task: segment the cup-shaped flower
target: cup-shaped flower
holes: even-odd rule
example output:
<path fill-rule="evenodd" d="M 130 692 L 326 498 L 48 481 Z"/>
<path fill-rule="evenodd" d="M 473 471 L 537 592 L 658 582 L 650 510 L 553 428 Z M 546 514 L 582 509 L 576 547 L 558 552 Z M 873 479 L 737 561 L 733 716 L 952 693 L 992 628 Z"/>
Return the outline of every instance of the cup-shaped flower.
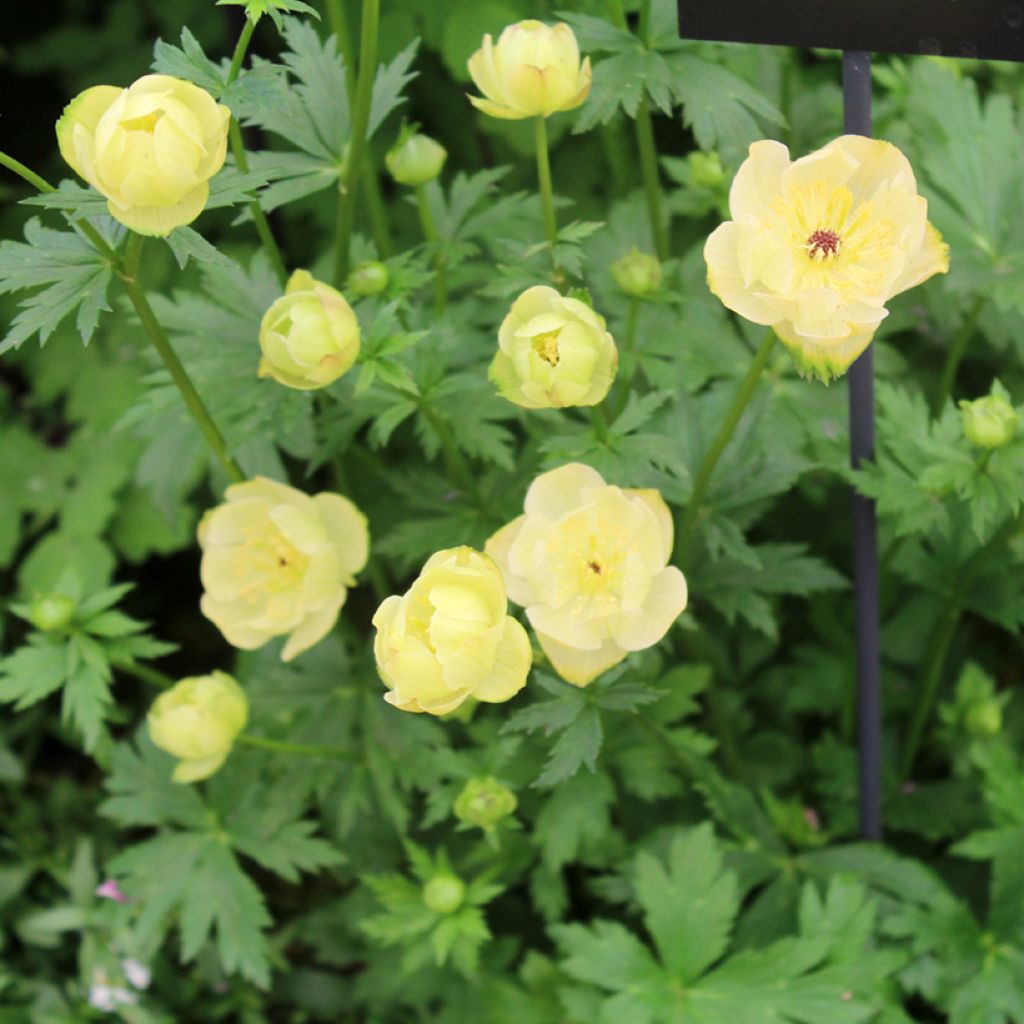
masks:
<path fill-rule="evenodd" d="M 402 710 L 442 715 L 454 710 L 470 697 L 490 703 L 506 702 L 524 686 L 533 659 L 530 642 L 523 626 L 507 613 L 506 589 L 500 571 L 490 558 L 467 546 L 435 552 L 405 595 L 386 598 L 372 619 L 377 631 L 374 648 L 378 671 L 389 690 L 384 699 Z"/>
<path fill-rule="evenodd" d="M 959 403 L 964 434 L 971 443 L 980 448 L 993 449 L 1005 446 L 1016 436 L 1019 424 L 1019 418 L 1006 389 L 996 380 L 989 395 L 973 401 L 964 400 Z"/>
<path fill-rule="evenodd" d="M 552 287 L 534 286 L 516 299 L 499 330 L 499 349 L 490 367 L 489 377 L 504 397 L 521 407 L 533 409 L 596 405 L 605 398 L 614 380 L 618 364 L 618 355 L 614 340 L 606 328 L 604 319 L 583 301 L 564 297 Z"/>
<path fill-rule="evenodd" d="M 673 541 L 673 523 L 669 510 L 657 490 L 630 490 L 607 484 L 598 472 L 588 466 L 574 462 L 538 476 L 527 491 L 525 513 L 491 536 L 485 548 L 502 570 L 511 600 L 523 606 L 541 645 L 557 672 L 567 681 L 582 687 L 625 658 L 628 652 L 642 650 L 659 642 L 687 604 L 687 585 L 681 570 L 669 565 Z"/>
<path fill-rule="evenodd" d="M 197 533 L 203 553 L 200 570 L 204 591 L 200 608 L 232 645 L 244 649 L 257 649 L 276 636 L 288 636 L 281 655 L 286 662 L 320 641 L 333 626 L 357 573 L 366 565 L 370 542 L 365 518 L 352 502 L 339 494 L 321 493 L 312 497 L 283 484 L 260 477 L 227 488 L 226 501 L 204 514 Z"/>
<path fill-rule="evenodd" d="M 516 120 L 576 109 L 585 101 L 590 91 L 592 76 L 589 56 L 581 62 L 578 44 L 572 29 L 564 22 L 551 27 L 537 20 L 525 20 L 505 28 L 496 44 L 489 34 L 485 35 L 482 45 L 468 61 L 469 74 L 484 97 L 469 96 L 471 102 L 484 113 L 497 118 Z"/>
<path fill-rule="evenodd" d="M 216 671 L 208 675 L 183 679 L 156 699 L 147 717 L 149 735 L 154 744 L 179 759 L 172 776 L 175 782 L 193 782 L 212 776 L 225 761 L 238 734 L 244 729 L 248 716 L 248 701 L 244 691 L 232 677 L 223 672 Z"/>
<path fill-rule="evenodd" d="M 146 75 L 127 88 L 96 86 L 83 91 L 69 103 L 55 126 L 61 155 L 74 171 L 107 198 L 110 215 L 134 231 L 144 235 L 165 236 L 176 228 L 191 223 L 203 211 L 209 196 L 208 181 L 223 167 L 231 112 L 202 89 L 188 81 L 165 75 Z"/>
<path fill-rule="evenodd" d="M 518 805 L 515 793 L 492 777 L 470 778 L 455 801 L 453 809 L 456 818 L 460 821 L 480 828 L 487 832 L 492 832 L 498 823 L 513 813 Z"/>
<path fill-rule="evenodd" d="M 273 302 L 262 319 L 259 338 L 262 355 L 258 374 L 295 389 L 310 390 L 322 388 L 336 380 L 352 367 L 359 353 L 361 336 L 357 318 L 343 295 L 328 285 L 316 280 L 306 270 L 297 270 L 289 279 L 285 294 Z"/>
<path fill-rule="evenodd" d="M 445 148 L 428 136 L 414 132 L 402 134 L 396 144 L 385 156 L 385 165 L 392 178 L 400 184 L 413 187 L 425 184 L 436 179 L 439 175 L 447 156 Z"/>
<path fill-rule="evenodd" d="M 643 252 L 634 246 L 611 265 L 612 275 L 620 290 L 634 298 L 646 298 L 656 293 L 662 285 L 663 273 L 661 264 L 656 256 Z"/>
<path fill-rule="evenodd" d="M 792 164 L 787 147 L 773 141 L 754 142 L 729 191 L 732 220 L 720 225 L 707 240 L 704 252 L 711 291 L 729 308 L 754 323 L 771 326 L 793 354 L 802 373 L 827 381 L 844 373 L 869 344 L 887 312 L 887 301 L 936 274 L 949 271 L 949 249 L 927 218 L 927 200 L 918 194 L 914 172 L 904 155 L 892 143 L 846 135 Z"/>

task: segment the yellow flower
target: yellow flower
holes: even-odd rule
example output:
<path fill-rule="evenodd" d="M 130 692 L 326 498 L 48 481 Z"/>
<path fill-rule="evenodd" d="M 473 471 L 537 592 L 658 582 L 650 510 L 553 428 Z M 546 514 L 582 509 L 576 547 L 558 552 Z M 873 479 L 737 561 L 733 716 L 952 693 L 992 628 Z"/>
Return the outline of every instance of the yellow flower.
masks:
<path fill-rule="evenodd" d="M 505 28 L 496 45 L 489 34 L 485 35 L 482 46 L 468 61 L 469 74 L 485 98 L 469 96 L 474 106 L 492 117 L 514 120 L 538 116 L 546 117 L 557 112 L 575 109 L 585 101 L 591 88 L 591 67 L 589 57 L 580 62 L 578 43 L 572 30 L 567 24 L 560 23 L 552 27 L 535 20 L 526 20 Z"/>
<path fill-rule="evenodd" d="M 596 405 L 605 398 L 614 380 L 618 362 L 617 349 L 603 318 L 582 301 L 563 297 L 552 287 L 536 286 L 527 290 L 514 302 L 499 331 L 499 350 L 490 367 L 489 376 L 504 397 L 523 408 L 548 408 Z"/>
<path fill-rule="evenodd" d="M 657 490 L 626 490 L 606 484 L 597 470 L 574 462 L 537 477 L 526 494 L 525 513 L 493 535 L 485 548 L 502 570 L 511 600 L 526 607 L 526 614 L 555 670 L 569 682 L 582 687 L 626 657 L 627 653 L 649 647 L 660 641 L 687 604 L 687 584 L 681 571 L 669 564 L 674 537 L 671 514 Z"/>
<path fill-rule="evenodd" d="M 56 127 L 60 153 L 72 169 L 107 198 L 110 215 L 140 235 L 167 236 L 174 228 L 191 223 L 203 211 L 209 196 L 208 182 L 221 168 L 225 160 L 230 111 L 193 83 L 165 75 L 146 75 L 124 90 L 113 86 L 94 86 L 79 94 L 66 108 Z"/>
<path fill-rule="evenodd" d="M 175 782 L 193 782 L 212 776 L 225 761 L 237 736 L 244 729 L 248 716 L 248 702 L 244 691 L 232 677 L 223 672 L 216 671 L 208 675 L 183 679 L 159 696 L 150 710 L 147 721 L 150 737 L 154 744 L 179 759 L 172 776 Z"/>
<path fill-rule="evenodd" d="M 378 609 L 372 621 L 377 630 L 374 647 L 378 670 L 389 690 L 384 699 L 402 710 L 442 715 L 452 711 L 469 698 L 495 703 L 507 701 L 524 686 L 533 656 L 526 630 L 507 613 L 507 595 L 501 573 L 491 559 L 468 546 L 439 551 L 429 559 L 416 581 L 404 595 L 388 597 Z"/>
<path fill-rule="evenodd" d="M 365 518 L 348 498 L 326 492 L 311 497 L 291 487 L 259 477 L 227 488 L 227 501 L 204 514 L 197 534 L 203 551 L 200 572 L 205 592 L 201 600 L 201 610 L 236 648 L 257 649 L 275 636 L 289 636 L 280 657 L 286 661 L 319 642 L 335 623 L 356 574 L 366 565 L 370 541 Z"/>
<path fill-rule="evenodd" d="M 260 377 L 269 376 L 288 387 L 309 390 L 325 387 L 347 372 L 355 362 L 360 348 L 360 330 L 357 318 L 343 295 L 328 285 L 316 280 L 304 269 L 293 273 L 288 282 L 285 295 L 274 301 L 262 319 L 259 340 L 263 355 L 259 367 Z"/>
<path fill-rule="evenodd" d="M 927 218 L 927 201 L 917 193 L 916 179 L 908 160 L 892 143 L 845 135 L 813 154 L 791 163 L 787 147 L 773 141 L 754 142 L 730 189 L 731 220 L 716 229 L 705 244 L 709 286 L 727 307 L 755 323 L 771 326 L 794 355 L 801 372 L 827 380 L 844 373 L 867 346 L 887 313 L 885 304 L 891 298 L 935 275 L 949 271 L 949 249 Z"/>

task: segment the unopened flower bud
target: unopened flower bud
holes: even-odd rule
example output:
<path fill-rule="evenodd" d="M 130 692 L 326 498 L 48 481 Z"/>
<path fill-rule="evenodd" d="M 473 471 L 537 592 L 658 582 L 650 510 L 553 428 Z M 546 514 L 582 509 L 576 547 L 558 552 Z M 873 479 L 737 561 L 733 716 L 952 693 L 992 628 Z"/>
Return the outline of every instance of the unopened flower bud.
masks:
<path fill-rule="evenodd" d="M 358 297 L 370 297 L 375 296 L 385 291 L 389 283 L 389 272 L 387 267 L 384 263 L 377 261 L 363 261 L 354 268 L 348 280 L 348 291 Z"/>
<path fill-rule="evenodd" d="M 398 142 L 385 156 L 385 163 L 389 172 L 397 183 L 409 186 L 419 186 L 436 179 L 439 175 L 447 156 L 447 151 L 438 142 L 427 136 L 417 133 L 400 138 Z"/>
<path fill-rule="evenodd" d="M 449 874 L 436 876 L 428 881 L 423 888 L 423 900 L 428 909 L 437 914 L 450 914 L 458 910 L 462 903 L 465 895 L 465 884 L 456 876 Z"/>
<path fill-rule="evenodd" d="M 967 733 L 973 737 L 980 738 L 987 738 L 997 735 L 1001 730 L 1003 722 L 1002 709 L 998 700 L 987 700 L 973 705 L 967 710 L 964 721 Z"/>
<path fill-rule="evenodd" d="M 481 828 L 487 832 L 492 831 L 498 822 L 512 814 L 517 807 L 517 798 L 513 792 L 492 777 L 469 779 L 454 804 L 454 815 L 461 821 Z"/>
<path fill-rule="evenodd" d="M 964 434 L 971 443 L 981 448 L 992 449 L 1001 447 L 1009 443 L 1015 436 L 1018 424 L 1018 414 L 1008 400 L 997 392 L 974 401 L 960 401 Z"/>
<path fill-rule="evenodd" d="M 68 625 L 74 615 L 76 608 L 76 603 L 71 597 L 58 593 L 53 593 L 36 598 L 32 603 L 29 614 L 29 620 L 38 629 L 44 632 L 58 630 Z"/>
<path fill-rule="evenodd" d="M 706 188 L 714 189 L 722 185 L 725 179 L 724 170 L 717 152 L 706 153 L 698 151 L 689 154 L 688 158 L 693 184 Z"/>
<path fill-rule="evenodd" d="M 645 298 L 657 292 L 661 286 L 663 275 L 661 264 L 655 256 L 643 252 L 634 247 L 611 265 L 611 272 L 619 288 L 628 295 L 637 298 Z"/>

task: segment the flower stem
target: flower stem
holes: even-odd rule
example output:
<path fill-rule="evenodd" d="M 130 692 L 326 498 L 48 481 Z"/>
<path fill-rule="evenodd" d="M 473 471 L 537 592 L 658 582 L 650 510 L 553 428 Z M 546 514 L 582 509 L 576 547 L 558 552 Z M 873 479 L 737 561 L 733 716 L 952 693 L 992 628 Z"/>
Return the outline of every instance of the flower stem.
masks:
<path fill-rule="evenodd" d="M 705 455 L 695 479 L 693 489 L 680 531 L 680 542 L 681 560 L 684 565 L 688 562 L 693 539 L 693 529 L 715 468 L 733 435 L 752 396 L 777 342 L 777 337 L 773 329 L 769 329 L 757 351 L 745 377 L 717 434 Z"/>
<path fill-rule="evenodd" d="M 623 352 L 624 356 L 622 361 L 623 369 L 619 384 L 618 400 L 615 413 L 616 417 L 621 414 L 627 404 L 637 367 L 636 342 L 640 304 L 640 298 L 632 297 L 630 301 Z"/>
<path fill-rule="evenodd" d="M 244 58 L 256 26 L 256 21 L 248 16 L 236 45 L 225 83 L 227 85 L 231 85 L 239 75 Z"/>
<path fill-rule="evenodd" d="M 430 246 L 435 248 L 434 262 L 435 266 L 435 314 L 439 317 L 444 314 L 447 307 L 448 294 L 447 277 L 447 259 L 439 233 L 430 207 L 425 185 L 415 186 L 419 215 L 425 238 Z"/>
<path fill-rule="evenodd" d="M 174 680 L 162 672 L 151 667 L 133 662 L 116 660 L 111 663 L 115 669 L 149 684 L 162 689 L 167 689 L 174 685 Z"/>
<path fill-rule="evenodd" d="M 624 11 L 621 0 L 606 0 L 606 6 L 608 10 L 608 14 L 614 25 L 621 29 L 628 29 L 628 23 Z"/>
<path fill-rule="evenodd" d="M 347 760 L 355 760 L 356 756 L 353 750 L 346 748 L 300 744 L 263 737 L 258 737 L 247 733 L 243 733 L 236 737 L 236 742 L 248 746 L 277 752 L 317 758 L 329 758 Z"/>
<path fill-rule="evenodd" d="M 981 295 L 968 311 L 960 328 L 949 348 L 933 410 L 936 414 L 940 413 L 947 397 L 951 398 L 959 366 L 966 352 L 969 343 L 974 334 L 977 321 L 984 306 L 985 300 Z"/>
<path fill-rule="evenodd" d="M 234 482 L 245 481 L 245 475 L 237 463 L 228 453 L 225 441 L 194 387 L 190 378 L 158 322 L 134 273 L 128 273 L 128 267 L 137 269 L 144 237 L 134 233 L 129 240 L 125 264 L 120 275 L 136 313 L 178 389 L 210 448 L 221 464 L 230 479 Z"/>
<path fill-rule="evenodd" d="M 354 225 L 355 206 L 366 146 L 374 77 L 376 72 L 380 0 L 363 0 L 359 68 L 352 115 L 352 125 L 347 162 L 342 182 L 335 242 L 335 263 L 334 278 L 337 286 L 341 287 L 348 274 L 349 268 L 352 230 Z"/>
<path fill-rule="evenodd" d="M 665 261 L 669 256 L 669 236 L 663 210 L 662 194 L 659 176 L 657 152 L 653 129 L 653 123 L 648 96 L 645 94 L 638 107 L 635 123 L 636 136 L 650 224 L 656 252 L 660 260 Z"/>
<path fill-rule="evenodd" d="M 556 270 L 558 269 L 555 257 L 558 229 L 554 201 L 546 122 L 544 116 L 538 116 L 535 120 L 535 138 L 538 179 L 542 202 L 546 235 L 551 248 L 552 258 Z"/>
<path fill-rule="evenodd" d="M 434 410 L 425 399 L 420 398 L 419 407 L 423 415 L 438 436 L 449 476 L 468 494 L 479 504 L 479 496 L 477 491 L 475 478 L 448 425 Z"/>

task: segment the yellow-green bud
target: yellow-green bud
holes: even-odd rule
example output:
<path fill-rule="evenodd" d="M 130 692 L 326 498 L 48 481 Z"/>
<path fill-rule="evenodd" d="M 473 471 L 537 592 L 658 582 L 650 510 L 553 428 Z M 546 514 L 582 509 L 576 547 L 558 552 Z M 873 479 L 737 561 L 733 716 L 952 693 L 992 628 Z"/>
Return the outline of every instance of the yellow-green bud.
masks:
<path fill-rule="evenodd" d="M 619 288 L 628 295 L 638 298 L 645 298 L 657 292 L 662 284 L 663 274 L 661 264 L 655 256 L 643 252 L 634 247 L 611 265 L 611 272 Z"/>
<path fill-rule="evenodd" d="M 449 874 L 442 874 L 431 879 L 423 886 L 423 900 L 428 909 L 437 914 L 450 914 L 455 912 L 462 904 L 465 894 L 465 884 L 456 876 Z"/>
<path fill-rule="evenodd" d="M 193 782 L 209 777 L 218 770 L 226 759 L 238 734 L 244 729 L 248 716 L 248 702 L 245 693 L 236 681 L 224 672 L 217 671 L 205 676 L 185 678 L 159 696 L 150 711 L 147 720 L 150 737 L 154 744 L 180 760 L 172 775 L 175 782 Z"/>
<path fill-rule="evenodd" d="M 688 155 L 692 179 L 695 185 L 712 189 L 721 186 L 725 179 L 725 175 L 718 152 L 707 153 L 696 151 Z"/>
<path fill-rule="evenodd" d="M 385 291 L 389 283 L 389 272 L 386 265 L 378 261 L 363 261 L 354 268 L 349 278 L 347 288 L 353 294 L 359 297 L 370 297 L 375 296 Z"/>
<path fill-rule="evenodd" d="M 76 608 L 76 603 L 71 597 L 58 593 L 40 596 L 32 602 L 29 613 L 29 620 L 38 630 L 45 631 L 58 630 L 66 626 L 73 618 Z"/>
<path fill-rule="evenodd" d="M 454 804 L 454 815 L 461 821 L 481 828 L 487 832 L 492 831 L 498 822 L 515 812 L 518 800 L 513 792 L 492 777 L 469 779 Z"/>
<path fill-rule="evenodd" d="M 996 736 L 1001 730 L 1003 722 L 1002 709 L 998 700 L 987 700 L 975 704 L 967 709 L 964 722 L 967 733 L 973 737 L 982 738 Z"/>
<path fill-rule="evenodd" d="M 418 186 L 436 179 L 439 175 L 447 156 L 447 152 L 439 143 L 427 136 L 417 133 L 399 139 L 398 143 L 385 155 L 385 163 L 389 172 L 396 182 L 409 186 Z"/>
<path fill-rule="evenodd" d="M 1018 414 L 1007 399 L 998 394 L 992 394 L 974 401 L 960 401 L 964 434 L 971 443 L 981 448 L 992 449 L 1004 446 L 1014 438 L 1018 424 Z"/>

